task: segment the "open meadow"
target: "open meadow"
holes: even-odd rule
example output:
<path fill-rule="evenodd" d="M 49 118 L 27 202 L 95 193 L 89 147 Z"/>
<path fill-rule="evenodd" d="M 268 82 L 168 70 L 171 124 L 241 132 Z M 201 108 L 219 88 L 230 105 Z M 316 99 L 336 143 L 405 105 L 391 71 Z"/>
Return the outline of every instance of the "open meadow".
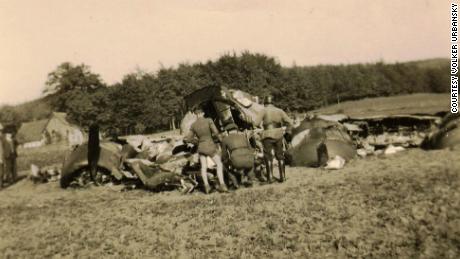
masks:
<path fill-rule="evenodd" d="M 353 101 L 348 101 L 338 104 L 328 106 L 314 111 L 319 114 L 331 114 L 342 113 L 352 117 L 388 115 L 409 114 L 436 114 L 436 113 L 449 110 L 450 99 L 449 94 L 423 93 L 416 93 L 418 94 L 413 94 L 385 97 L 369 98 Z"/>
<path fill-rule="evenodd" d="M 459 151 L 444 150 L 438 151 L 425 151 L 413 149 L 389 156 L 370 157 L 353 161 L 340 171 L 330 171 L 308 168 L 288 168 L 287 183 L 259 186 L 226 194 L 214 193 L 208 196 L 198 192 L 190 195 L 182 195 L 177 192 L 156 193 L 140 190 L 120 192 L 114 187 L 98 187 L 76 190 L 61 190 L 57 183 L 35 185 L 26 179 L 0 192 L 0 236 L 0 258 L 32 257 L 90 257 L 113 256 L 117 257 L 202 258 L 230 257 L 235 258 L 275 258 L 343 256 L 454 258 L 460 253 L 460 172 Z"/>

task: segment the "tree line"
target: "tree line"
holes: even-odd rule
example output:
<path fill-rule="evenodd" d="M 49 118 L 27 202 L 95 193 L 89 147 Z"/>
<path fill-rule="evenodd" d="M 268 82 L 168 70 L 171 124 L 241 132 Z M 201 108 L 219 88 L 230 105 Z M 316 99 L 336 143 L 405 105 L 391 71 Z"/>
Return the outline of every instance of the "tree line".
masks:
<path fill-rule="evenodd" d="M 263 54 L 244 52 L 240 54 L 232 53 L 223 55 L 216 60 L 191 64 L 183 63 L 174 68 L 162 68 L 153 74 L 139 70 L 124 76 L 121 81 L 111 85 L 105 84 L 98 74 L 91 72 L 90 68 L 84 64 L 76 65 L 66 62 L 61 64 L 53 71 L 49 73 L 43 98 L 17 107 L 5 106 L 0 110 L 0 122 L 14 124 L 44 118 L 52 111 L 66 112 L 72 122 L 84 127 L 96 122 L 104 129 L 117 131 L 121 134 L 148 133 L 169 129 L 173 118 L 178 123 L 186 111 L 183 101 L 184 96 L 200 88 L 210 86 L 221 86 L 243 90 L 262 98 L 268 94 L 273 95 L 276 105 L 290 112 L 303 112 L 344 101 L 364 98 L 424 92 L 449 92 L 449 64 L 447 60 L 440 60 L 432 62 L 411 62 L 391 64 L 381 62 L 370 64 L 299 66 L 283 67 L 275 58 Z"/>

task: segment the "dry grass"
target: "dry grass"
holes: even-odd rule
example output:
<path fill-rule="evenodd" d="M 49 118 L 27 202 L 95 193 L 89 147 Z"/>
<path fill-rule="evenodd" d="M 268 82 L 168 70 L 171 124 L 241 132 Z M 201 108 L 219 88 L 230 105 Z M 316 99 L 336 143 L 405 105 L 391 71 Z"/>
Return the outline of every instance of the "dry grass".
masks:
<path fill-rule="evenodd" d="M 119 192 L 109 187 L 102 187 L 83 190 L 61 190 L 56 183 L 35 185 L 25 180 L 0 192 L 0 237 L 0 258 L 65 256 L 76 257 L 114 257 L 205 258 L 229 257 L 238 258 L 350 257 L 408 257 L 455 258 L 460 252 L 460 172 L 459 151 L 434 151 L 410 150 L 402 153 L 386 157 L 375 157 L 352 161 L 344 170 L 331 172 L 318 169 L 289 168 L 287 183 L 253 187 L 228 194 L 212 194 L 208 196 L 198 193 L 187 196 L 174 192 L 156 194 L 140 190 L 125 192 Z"/>

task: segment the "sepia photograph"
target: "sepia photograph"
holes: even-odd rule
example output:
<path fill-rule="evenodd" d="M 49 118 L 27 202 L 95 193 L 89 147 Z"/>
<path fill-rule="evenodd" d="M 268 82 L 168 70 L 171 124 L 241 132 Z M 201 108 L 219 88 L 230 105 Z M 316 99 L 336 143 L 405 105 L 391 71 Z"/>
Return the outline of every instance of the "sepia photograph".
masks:
<path fill-rule="evenodd" d="M 0 0 L 0 258 L 460 258 L 460 116 L 458 112 L 458 0 L 452 0 L 160 0 Z"/>

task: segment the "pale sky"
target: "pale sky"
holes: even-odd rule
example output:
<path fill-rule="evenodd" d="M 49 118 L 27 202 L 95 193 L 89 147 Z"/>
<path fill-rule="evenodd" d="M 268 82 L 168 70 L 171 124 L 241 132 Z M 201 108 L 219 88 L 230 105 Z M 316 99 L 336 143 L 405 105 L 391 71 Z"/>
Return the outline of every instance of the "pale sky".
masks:
<path fill-rule="evenodd" d="M 170 67 L 182 62 L 194 62 L 217 58 L 224 53 L 247 50 L 274 56 L 284 66 L 298 65 L 339 64 L 382 61 L 387 62 L 404 61 L 440 57 L 449 57 L 450 39 L 450 0 L 331 0 L 327 1 L 311 0 L 163 0 L 29 0 L 0 0 L 0 104 L 14 104 L 34 99 L 40 96 L 47 74 L 63 62 L 84 63 L 90 66 L 92 71 L 99 74 L 105 82 L 110 84 L 121 80 L 123 75 L 133 72 L 138 68 L 152 72 L 157 71 L 161 66 Z"/>

